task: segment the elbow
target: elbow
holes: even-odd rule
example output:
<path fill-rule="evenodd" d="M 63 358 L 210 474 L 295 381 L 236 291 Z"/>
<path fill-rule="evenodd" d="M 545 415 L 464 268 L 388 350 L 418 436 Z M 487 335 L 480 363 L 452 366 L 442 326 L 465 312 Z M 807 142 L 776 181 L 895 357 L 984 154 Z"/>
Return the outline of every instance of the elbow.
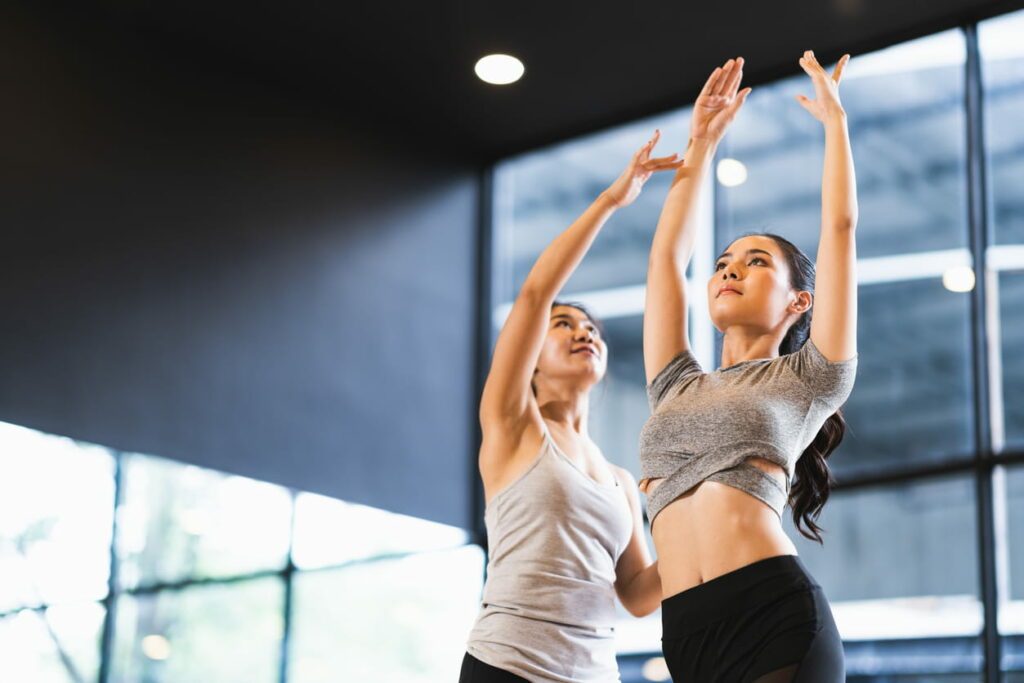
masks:
<path fill-rule="evenodd" d="M 660 248 L 652 247 L 648 259 L 648 271 L 651 272 L 681 272 L 685 271 L 685 265 L 688 260 L 681 257 L 678 253 L 671 249 L 667 248 Z"/>
<path fill-rule="evenodd" d="M 558 293 L 550 287 L 547 287 L 540 283 L 533 281 L 528 277 L 521 286 L 517 297 L 517 302 L 524 304 L 530 308 L 549 306 L 555 299 Z"/>
<path fill-rule="evenodd" d="M 627 611 L 635 618 L 643 618 L 653 613 L 657 608 L 657 603 L 651 603 L 649 604 L 635 604 L 626 607 Z"/>
<path fill-rule="evenodd" d="M 828 221 L 828 228 L 833 232 L 843 233 L 852 232 L 855 230 L 857 223 L 857 218 L 856 214 L 848 214 Z"/>
<path fill-rule="evenodd" d="M 652 595 L 638 595 L 628 590 L 618 590 L 620 603 L 631 616 L 638 618 L 647 616 L 655 611 L 660 604 L 660 594 L 656 596 Z"/>

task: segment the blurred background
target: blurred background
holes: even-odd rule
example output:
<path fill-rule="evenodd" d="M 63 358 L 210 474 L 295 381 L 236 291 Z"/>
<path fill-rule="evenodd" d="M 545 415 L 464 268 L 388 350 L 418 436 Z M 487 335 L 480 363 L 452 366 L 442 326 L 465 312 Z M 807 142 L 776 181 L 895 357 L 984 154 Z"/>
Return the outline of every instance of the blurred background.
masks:
<path fill-rule="evenodd" d="M 706 9 L 652 5 L 602 14 L 594 5 L 476 7 L 462 3 L 351 8 L 257 3 L 241 13 L 215 3 L 45 3 L 5 6 L 0 14 L 0 124 L 0 421 L 0 681 L 454 682 L 483 586 L 486 546 L 477 469 L 477 401 L 495 336 L 537 254 L 605 188 L 656 127 L 664 154 L 685 149 L 692 100 L 713 65 L 743 53 L 753 93 L 718 153 L 688 279 L 700 293 L 719 250 L 747 230 L 777 231 L 814 256 L 820 212 L 822 129 L 793 99 L 812 90 L 795 59 L 810 46 L 823 62 L 854 53 L 842 86 L 858 173 L 859 366 L 846 439 L 830 460 L 839 484 L 822 516 L 824 547 L 786 529 L 829 597 L 843 638 L 851 682 L 1024 683 L 1024 180 L 1024 13 L 1017 3 L 942 2 L 893 8 L 866 0 L 839 0 L 807 8 L 796 2 Z M 638 474 L 637 441 L 646 416 L 640 333 L 647 251 L 669 178 L 661 175 L 607 225 L 561 297 L 589 305 L 608 329 L 609 373 L 592 402 L 592 434 L 608 458 Z M 616 630 L 623 682 L 669 680 L 660 654 L 660 614 L 634 620 L 623 610 Z M 501 88 L 482 84 L 471 72 L 475 59 L 497 50 L 519 54 L 527 66 L 522 82 Z M 721 344 L 701 297 L 693 297 L 690 336 L 704 368 L 717 367 Z"/>

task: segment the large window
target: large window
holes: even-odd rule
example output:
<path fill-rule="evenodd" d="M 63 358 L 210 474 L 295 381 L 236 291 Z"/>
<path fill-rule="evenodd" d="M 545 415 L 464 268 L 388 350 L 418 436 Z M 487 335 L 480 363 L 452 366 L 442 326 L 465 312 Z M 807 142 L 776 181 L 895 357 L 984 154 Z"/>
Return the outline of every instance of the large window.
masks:
<path fill-rule="evenodd" d="M 121 453 L 0 423 L 0 680 L 69 683 L 216 681 L 220 683 L 261 683 L 381 680 L 426 681 L 455 680 L 483 584 L 483 554 L 463 530 L 184 464 L 153 457 Z"/>
<path fill-rule="evenodd" d="M 859 367 L 856 387 L 844 410 L 849 425 L 845 440 L 829 461 L 840 483 L 821 521 L 828 530 L 824 547 L 806 542 L 785 522 L 801 553 L 829 596 L 847 649 L 850 681 L 986 681 L 987 652 L 998 652 L 1006 681 L 1024 671 L 1020 593 L 1022 454 L 1024 434 L 1024 174 L 1024 13 L 1017 13 L 854 57 L 842 86 L 858 174 Z M 823 144 L 822 128 L 793 99 L 812 88 L 794 63 L 794 77 L 757 86 L 719 150 L 715 177 L 709 180 L 690 269 L 690 338 L 705 369 L 718 367 L 721 339 L 710 323 L 703 292 L 716 253 L 738 236 L 751 231 L 777 232 L 814 257 L 819 233 Z M 663 153 L 684 150 L 690 110 L 679 110 L 505 161 L 496 168 L 494 230 L 496 250 L 493 331 L 497 333 L 518 287 L 541 250 L 591 202 L 656 126 L 663 130 Z M 617 214 L 600 235 L 561 298 L 587 303 L 606 324 L 610 358 L 607 379 L 594 393 L 591 432 L 609 459 L 638 473 L 637 436 L 649 413 L 644 394 L 641 335 L 646 259 L 668 177 L 654 178 L 635 205 Z M 624 614 L 618 632 L 624 680 L 660 680 L 658 615 L 638 621 Z M 993 648 L 994 624 L 985 615 L 997 614 L 1002 637 Z M 975 268 L 983 255 L 987 272 L 976 278 Z"/>

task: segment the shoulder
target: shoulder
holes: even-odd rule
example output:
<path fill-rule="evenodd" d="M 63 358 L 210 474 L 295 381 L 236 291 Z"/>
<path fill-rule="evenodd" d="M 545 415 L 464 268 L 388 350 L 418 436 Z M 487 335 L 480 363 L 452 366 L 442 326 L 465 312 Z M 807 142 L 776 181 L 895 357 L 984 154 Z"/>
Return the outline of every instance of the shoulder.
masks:
<path fill-rule="evenodd" d="M 622 486 L 631 505 L 639 509 L 639 504 L 638 485 L 633 475 L 629 470 L 619 466 L 611 465 L 611 467 L 621 487 Z"/>
<path fill-rule="evenodd" d="M 615 465 L 610 465 L 620 484 L 635 488 L 636 486 L 636 481 L 632 474 L 628 469 Z"/>

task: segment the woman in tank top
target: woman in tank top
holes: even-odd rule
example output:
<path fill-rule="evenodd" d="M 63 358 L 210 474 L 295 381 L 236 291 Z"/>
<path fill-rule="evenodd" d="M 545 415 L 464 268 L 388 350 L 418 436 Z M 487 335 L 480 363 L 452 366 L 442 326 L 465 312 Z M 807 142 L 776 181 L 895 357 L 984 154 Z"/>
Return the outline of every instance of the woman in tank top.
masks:
<path fill-rule="evenodd" d="M 597 323 L 581 305 L 556 303 L 556 296 L 580 262 L 603 225 L 617 209 L 632 204 L 653 172 L 679 168 L 675 155 L 658 159 L 650 156 L 659 135 L 658 131 L 633 157 L 622 175 L 570 226 L 543 251 L 526 278 L 498 338 L 478 411 L 483 433 L 479 464 L 485 492 L 488 541 L 488 572 L 481 609 L 469 637 L 460 683 L 499 681 L 620 681 L 613 638 L 616 597 L 635 616 L 647 615 L 656 609 L 662 596 L 657 570 L 648 552 L 635 480 L 626 470 L 610 465 L 588 435 L 589 392 L 606 373 L 608 350 Z"/>
<path fill-rule="evenodd" d="M 798 96 L 798 102 L 824 126 L 825 146 L 817 282 L 812 262 L 783 237 L 764 233 L 743 236 L 729 244 L 717 260 L 706 291 L 713 324 L 724 334 L 721 368 L 705 374 L 688 348 L 684 273 L 693 251 L 697 197 L 719 142 L 751 90 L 740 90 L 743 58 L 731 59 L 712 73 L 695 103 L 685 164 L 677 171 L 660 216 L 650 255 L 643 335 L 644 357 L 652 415 L 641 433 L 641 489 L 647 496 L 662 588 L 663 650 L 674 682 L 838 683 L 844 680 L 843 647 L 825 596 L 796 555 L 796 548 L 783 531 L 780 514 L 787 501 L 800 532 L 820 542 L 820 528 L 814 523 L 828 496 L 831 481 L 825 459 L 842 439 L 844 424 L 838 409 L 852 390 L 856 366 L 856 188 L 848 132 L 838 88 L 848 54 L 829 75 L 808 50 L 798 62 L 812 80 L 815 99 Z"/>

